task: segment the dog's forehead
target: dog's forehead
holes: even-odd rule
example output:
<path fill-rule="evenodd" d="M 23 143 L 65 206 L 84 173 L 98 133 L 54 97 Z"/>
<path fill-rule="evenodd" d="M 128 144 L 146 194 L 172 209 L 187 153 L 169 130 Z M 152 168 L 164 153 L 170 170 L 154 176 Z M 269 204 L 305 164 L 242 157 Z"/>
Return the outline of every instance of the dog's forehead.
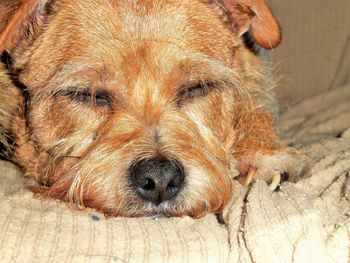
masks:
<path fill-rule="evenodd" d="M 224 22 L 213 4 L 206 0 L 96 0 L 89 1 L 81 0 L 61 0 L 56 2 L 43 34 L 33 47 L 34 52 L 26 66 L 31 69 L 24 71 L 31 83 L 31 87 L 42 87 L 48 79 L 59 71 L 63 72 L 61 76 L 66 79 L 71 78 L 72 72 L 82 68 L 79 78 L 93 78 L 84 68 L 100 69 L 101 75 L 107 72 L 111 79 L 125 78 L 135 80 L 139 77 L 140 69 L 146 69 L 148 74 L 147 79 L 151 74 L 154 79 L 167 77 L 175 69 L 185 65 L 188 69 L 205 63 L 209 60 L 225 64 L 225 66 L 231 65 L 234 55 L 234 48 L 239 42 L 238 38 Z M 100 79 L 96 77 L 92 79 L 99 85 Z M 195 65 L 183 61 L 196 61 Z M 36 76 L 33 80 L 31 74 Z"/>
<path fill-rule="evenodd" d="M 122 1 L 112 0 L 107 1 L 103 0 L 86 1 L 78 0 L 67 2 L 66 6 L 63 4 L 69 15 L 62 15 L 62 19 L 68 19 L 72 20 L 69 26 L 74 32 L 74 27 L 79 28 L 76 32 L 78 33 L 85 43 L 89 43 L 95 50 L 94 54 L 99 54 L 96 49 L 100 48 L 103 54 L 110 56 L 117 56 L 121 52 L 127 52 L 127 50 L 138 50 L 140 46 L 166 51 L 170 47 L 190 52 L 203 52 L 216 57 L 227 56 L 226 52 L 235 40 L 231 31 L 224 25 L 212 4 L 210 4 L 203 0 L 188 0 L 184 1 L 174 0 L 126 0 Z"/>

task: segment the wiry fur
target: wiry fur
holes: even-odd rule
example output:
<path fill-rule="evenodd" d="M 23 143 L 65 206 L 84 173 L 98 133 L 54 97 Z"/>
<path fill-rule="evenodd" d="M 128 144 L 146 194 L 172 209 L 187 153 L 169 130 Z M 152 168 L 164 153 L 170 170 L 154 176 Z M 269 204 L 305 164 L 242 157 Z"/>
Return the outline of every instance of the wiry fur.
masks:
<path fill-rule="evenodd" d="M 22 167 L 26 175 L 34 179 L 31 189 L 38 194 L 67 201 L 79 207 L 93 207 L 109 215 L 136 216 L 163 214 L 170 216 L 188 215 L 198 217 L 208 212 L 220 212 L 231 197 L 233 173 L 237 166 L 244 175 L 252 167 L 260 169 L 261 156 L 267 156 L 261 164 L 266 168 L 270 156 L 273 160 L 281 153 L 287 161 L 297 159 L 298 154 L 283 147 L 272 128 L 273 116 L 264 109 L 263 88 L 268 83 L 260 61 L 243 43 L 240 37 L 251 18 L 234 25 L 237 13 L 230 17 L 226 7 L 235 1 L 168 0 L 160 1 L 145 0 L 105 1 L 60 0 L 52 1 L 37 0 L 24 9 L 22 18 L 25 23 L 19 22 L 9 40 L 0 41 L 0 47 L 7 48 L 12 56 L 13 64 L 0 67 L 0 139 L 6 150 L 3 154 Z M 184 166 L 186 175 L 184 187 L 177 197 L 166 201 L 157 206 L 139 198 L 130 184 L 130 167 L 140 159 L 163 156 Z M 275 44 L 280 41 L 259 33 L 261 23 L 253 20 L 251 27 L 257 42 Z M 0 5 L 0 13 L 5 12 L 9 19 L 18 13 L 18 4 L 9 5 L 10 1 L 2 1 Z M 274 170 L 284 172 L 285 165 L 280 166 L 274 161 Z M 256 174 L 269 180 L 272 174 Z M 4 29 L 7 21 L 1 21 L 0 28 Z M 265 12 L 258 19 L 264 19 Z M 251 9 L 260 10 L 259 6 Z M 265 30 L 271 29 L 267 24 Z"/>

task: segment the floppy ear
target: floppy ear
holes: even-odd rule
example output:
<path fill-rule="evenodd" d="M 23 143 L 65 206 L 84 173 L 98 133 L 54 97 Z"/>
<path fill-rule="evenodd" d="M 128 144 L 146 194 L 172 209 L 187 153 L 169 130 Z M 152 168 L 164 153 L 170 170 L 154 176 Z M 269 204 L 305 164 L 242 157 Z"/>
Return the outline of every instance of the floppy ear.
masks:
<path fill-rule="evenodd" d="M 4 50 L 13 51 L 18 44 L 24 40 L 26 41 L 26 44 L 30 44 L 35 37 L 39 28 L 45 22 L 50 10 L 49 7 L 52 0 L 25 0 L 19 1 L 13 0 L 12 1 L 17 3 L 16 5 L 7 3 L 12 0 L 5 0 L 0 5 L 0 12 L 6 16 L 8 16 L 4 25 L 6 26 L 0 25 L 0 30 L 2 26 L 0 34 L 0 53 Z"/>
<path fill-rule="evenodd" d="M 255 42 L 264 48 L 270 49 L 278 46 L 281 41 L 281 31 L 279 26 L 276 20 L 271 12 L 267 6 L 264 0 L 222 0 L 224 6 L 229 13 L 234 23 L 234 27 L 240 37 L 245 33 L 250 30 L 252 36 Z"/>

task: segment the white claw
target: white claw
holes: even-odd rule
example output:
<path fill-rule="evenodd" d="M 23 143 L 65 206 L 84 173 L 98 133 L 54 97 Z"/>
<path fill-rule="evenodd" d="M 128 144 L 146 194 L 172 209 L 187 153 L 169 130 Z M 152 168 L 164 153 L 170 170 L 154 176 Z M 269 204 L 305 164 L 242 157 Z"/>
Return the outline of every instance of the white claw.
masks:
<path fill-rule="evenodd" d="M 254 169 L 250 169 L 245 179 L 243 184 L 244 186 L 248 186 L 252 181 L 254 177 L 256 170 Z"/>
<path fill-rule="evenodd" d="M 269 186 L 269 190 L 274 191 L 279 185 L 281 181 L 281 176 L 279 172 L 276 172 L 273 176 L 271 184 Z"/>

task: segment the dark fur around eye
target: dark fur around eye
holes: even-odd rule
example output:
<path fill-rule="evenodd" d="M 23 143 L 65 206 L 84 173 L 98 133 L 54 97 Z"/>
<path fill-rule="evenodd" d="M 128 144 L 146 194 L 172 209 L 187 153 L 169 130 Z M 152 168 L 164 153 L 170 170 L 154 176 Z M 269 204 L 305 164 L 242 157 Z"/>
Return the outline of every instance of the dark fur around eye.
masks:
<path fill-rule="evenodd" d="M 112 102 L 112 97 L 110 93 L 106 91 L 102 90 L 99 90 L 94 93 L 93 93 L 87 89 L 77 89 L 73 87 L 58 92 L 54 94 L 54 97 L 61 96 L 68 97 L 74 101 L 80 103 L 94 105 L 102 107 L 105 106 L 111 106 Z"/>
<path fill-rule="evenodd" d="M 106 91 L 97 91 L 95 95 L 95 102 L 97 106 L 110 106 L 112 103 L 112 98 L 110 94 Z"/>
<path fill-rule="evenodd" d="M 192 85 L 186 86 L 185 86 L 179 91 L 177 96 L 178 98 L 178 103 L 181 107 L 186 101 L 189 101 L 193 99 L 206 96 L 212 89 L 217 87 L 216 83 L 214 82 L 200 82 L 202 83 L 197 83 Z"/>

